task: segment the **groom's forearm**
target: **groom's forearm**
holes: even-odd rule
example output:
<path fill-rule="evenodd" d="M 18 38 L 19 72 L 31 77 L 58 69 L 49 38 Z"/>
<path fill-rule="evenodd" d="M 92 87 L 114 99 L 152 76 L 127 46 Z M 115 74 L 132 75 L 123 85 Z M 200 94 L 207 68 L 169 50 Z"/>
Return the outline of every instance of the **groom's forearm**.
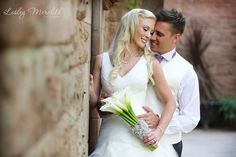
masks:
<path fill-rule="evenodd" d="M 175 115 L 170 122 L 167 128 L 166 127 L 166 132 L 164 133 L 169 134 L 174 134 L 180 132 L 184 133 L 188 133 L 192 131 L 197 125 L 200 119 L 200 116 L 196 115 L 195 116 L 183 115 Z"/>

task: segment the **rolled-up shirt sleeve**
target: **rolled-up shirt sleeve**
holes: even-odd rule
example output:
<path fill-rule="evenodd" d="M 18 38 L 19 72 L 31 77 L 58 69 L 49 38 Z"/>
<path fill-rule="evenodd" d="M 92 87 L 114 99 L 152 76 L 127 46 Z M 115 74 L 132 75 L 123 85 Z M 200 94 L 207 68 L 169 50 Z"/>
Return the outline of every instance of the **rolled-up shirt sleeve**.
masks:
<path fill-rule="evenodd" d="M 197 125 L 200 119 L 200 105 L 199 86 L 198 79 L 196 74 L 194 70 L 191 70 L 186 73 L 181 82 L 180 89 L 178 92 L 177 97 L 177 101 L 179 105 L 176 110 L 171 121 L 170 122 L 165 132 L 165 133 L 169 134 L 173 134 L 179 132 L 187 133 L 193 130 Z"/>

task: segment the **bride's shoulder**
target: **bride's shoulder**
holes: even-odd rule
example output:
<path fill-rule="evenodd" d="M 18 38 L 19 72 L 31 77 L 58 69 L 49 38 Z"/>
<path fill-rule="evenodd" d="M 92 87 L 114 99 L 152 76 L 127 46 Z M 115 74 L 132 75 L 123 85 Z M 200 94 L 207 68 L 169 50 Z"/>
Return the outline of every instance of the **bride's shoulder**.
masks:
<path fill-rule="evenodd" d="M 108 52 L 103 52 L 95 56 L 95 64 L 100 65 L 102 65 L 103 59 L 107 56 L 109 56 Z"/>
<path fill-rule="evenodd" d="M 103 52 L 99 54 L 95 57 L 100 58 L 102 58 L 106 56 L 109 56 L 109 53 L 107 52 Z"/>

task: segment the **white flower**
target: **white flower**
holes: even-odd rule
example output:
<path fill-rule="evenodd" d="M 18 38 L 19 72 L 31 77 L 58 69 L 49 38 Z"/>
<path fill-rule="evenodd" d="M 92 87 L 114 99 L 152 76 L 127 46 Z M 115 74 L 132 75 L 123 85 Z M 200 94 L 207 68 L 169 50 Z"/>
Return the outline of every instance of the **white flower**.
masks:
<path fill-rule="evenodd" d="M 117 112 L 122 112 L 122 111 L 117 104 L 120 102 L 111 97 L 109 97 L 100 101 L 105 102 L 105 106 L 104 104 L 100 109 L 101 111 L 108 112 L 116 113 Z"/>

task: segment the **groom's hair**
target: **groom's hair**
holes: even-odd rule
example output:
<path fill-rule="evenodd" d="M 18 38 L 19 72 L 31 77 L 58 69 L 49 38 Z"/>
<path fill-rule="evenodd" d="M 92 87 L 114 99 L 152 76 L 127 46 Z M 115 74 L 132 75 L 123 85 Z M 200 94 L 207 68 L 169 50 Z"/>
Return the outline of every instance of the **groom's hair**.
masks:
<path fill-rule="evenodd" d="M 165 22 L 166 22 L 172 25 L 172 34 L 178 34 L 176 33 L 182 34 L 184 32 L 185 24 L 185 19 L 182 14 L 183 13 L 179 12 L 175 9 L 167 10 L 168 9 L 164 9 L 160 10 L 156 15 L 156 19 L 158 23 L 158 21 Z"/>

